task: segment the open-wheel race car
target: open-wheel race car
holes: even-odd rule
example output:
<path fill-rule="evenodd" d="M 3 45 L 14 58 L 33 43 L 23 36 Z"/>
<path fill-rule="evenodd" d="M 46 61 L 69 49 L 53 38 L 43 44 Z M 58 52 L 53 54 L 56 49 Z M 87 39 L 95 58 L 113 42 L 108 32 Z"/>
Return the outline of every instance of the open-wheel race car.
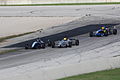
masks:
<path fill-rule="evenodd" d="M 27 44 L 25 45 L 25 49 L 45 49 L 45 47 L 46 47 L 44 42 L 41 40 L 38 39 L 31 44 L 33 45 L 29 45 Z"/>
<path fill-rule="evenodd" d="M 77 39 L 72 39 L 64 38 L 63 40 L 52 42 L 52 46 L 51 44 L 52 48 L 58 47 L 56 48 L 65 48 L 70 47 L 70 48 L 74 45 L 79 45 L 79 40 Z"/>
<path fill-rule="evenodd" d="M 91 37 L 96 37 L 94 36 L 99 37 L 111 35 L 113 35 L 111 34 L 116 35 L 117 33 L 117 29 L 114 27 L 104 28 L 106 27 L 100 27 L 102 28 L 96 31 L 90 32 L 89 35 Z"/>

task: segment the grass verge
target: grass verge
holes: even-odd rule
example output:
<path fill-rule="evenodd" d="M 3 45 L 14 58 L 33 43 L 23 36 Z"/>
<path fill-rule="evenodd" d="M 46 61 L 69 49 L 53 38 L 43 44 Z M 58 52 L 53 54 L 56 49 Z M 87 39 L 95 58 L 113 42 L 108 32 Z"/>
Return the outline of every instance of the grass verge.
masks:
<path fill-rule="evenodd" d="M 0 55 L 3 54 L 14 52 L 18 51 L 19 50 L 21 49 L 12 49 L 10 50 L 6 50 L 0 51 Z"/>
<path fill-rule="evenodd" d="M 29 32 L 21 34 L 8 36 L 4 37 L 2 37 L 0 38 L 0 42 L 2 42 L 8 39 L 9 39 L 22 36 L 33 33 L 36 31 L 32 31 L 34 32 Z"/>
<path fill-rule="evenodd" d="M 98 3 L 63 3 L 49 4 L 19 4 L 5 5 L 0 5 L 1 6 L 55 6 L 68 5 L 105 5 L 116 4 L 120 4 L 120 2 L 100 2 Z"/>
<path fill-rule="evenodd" d="M 120 68 L 116 69 L 108 70 L 104 71 L 100 71 L 91 73 L 80 75 L 70 77 L 61 79 L 57 79 L 60 80 L 120 80 Z"/>

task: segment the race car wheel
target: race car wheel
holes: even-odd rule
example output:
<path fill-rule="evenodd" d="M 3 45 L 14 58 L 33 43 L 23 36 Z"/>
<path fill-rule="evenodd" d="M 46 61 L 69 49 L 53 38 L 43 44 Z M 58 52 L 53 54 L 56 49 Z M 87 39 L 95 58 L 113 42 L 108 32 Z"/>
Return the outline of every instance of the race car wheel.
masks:
<path fill-rule="evenodd" d="M 25 46 L 25 49 L 29 49 L 29 47 Z"/>
<path fill-rule="evenodd" d="M 89 35 L 91 37 L 93 37 L 93 32 L 90 32 Z"/>
<path fill-rule="evenodd" d="M 69 42 L 69 46 L 67 46 L 71 48 L 72 46 L 72 42 Z"/>
<path fill-rule="evenodd" d="M 80 45 L 79 44 L 79 40 L 76 40 L 75 43 L 76 46 Z"/>
<path fill-rule="evenodd" d="M 67 46 L 66 44 L 65 48 L 69 47 Z"/>
<path fill-rule="evenodd" d="M 54 48 L 55 48 L 55 44 L 56 43 L 52 42 L 51 47 Z"/>
<path fill-rule="evenodd" d="M 61 44 L 58 48 L 62 48 Z"/>
<path fill-rule="evenodd" d="M 54 44 L 53 46 L 52 44 L 52 48 L 55 48 Z"/>
<path fill-rule="evenodd" d="M 44 49 L 45 49 L 45 47 L 41 48 Z"/>
<path fill-rule="evenodd" d="M 43 44 L 42 49 L 45 49 L 45 44 Z"/>
<path fill-rule="evenodd" d="M 29 45 L 27 43 L 25 46 L 25 49 L 29 49 Z"/>
<path fill-rule="evenodd" d="M 113 29 L 113 34 L 116 35 L 117 33 L 117 29 Z"/>
<path fill-rule="evenodd" d="M 42 47 L 40 45 L 36 45 L 35 49 L 41 49 Z"/>
<path fill-rule="evenodd" d="M 27 47 L 25 47 L 25 49 L 30 49 Z"/>
<path fill-rule="evenodd" d="M 52 43 L 50 40 L 47 44 L 48 48 L 49 47 L 53 44 Z"/>

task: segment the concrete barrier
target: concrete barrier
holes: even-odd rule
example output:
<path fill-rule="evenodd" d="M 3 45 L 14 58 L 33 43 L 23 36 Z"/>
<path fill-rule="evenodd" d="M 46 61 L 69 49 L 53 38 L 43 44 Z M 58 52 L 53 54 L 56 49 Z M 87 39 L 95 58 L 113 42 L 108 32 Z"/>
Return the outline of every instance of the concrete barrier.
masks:
<path fill-rule="evenodd" d="M 0 4 L 2 5 L 15 4 L 46 4 L 59 3 L 83 3 L 96 2 L 120 2 L 120 0 L 0 0 Z"/>

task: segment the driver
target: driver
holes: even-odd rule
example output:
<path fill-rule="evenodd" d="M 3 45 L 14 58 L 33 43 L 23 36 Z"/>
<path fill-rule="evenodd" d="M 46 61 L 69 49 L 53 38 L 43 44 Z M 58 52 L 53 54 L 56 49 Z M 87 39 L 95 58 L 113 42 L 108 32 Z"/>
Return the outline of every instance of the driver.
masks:
<path fill-rule="evenodd" d="M 101 32 L 102 31 L 105 33 L 107 31 L 107 27 L 106 29 L 103 25 L 101 28 Z"/>
<path fill-rule="evenodd" d="M 106 30 L 105 29 L 104 25 L 103 27 L 101 27 L 102 30 Z"/>
<path fill-rule="evenodd" d="M 65 36 L 63 40 L 66 41 L 70 41 L 70 39 L 66 37 Z"/>
<path fill-rule="evenodd" d="M 66 41 L 67 41 L 67 40 L 66 36 L 63 40 Z"/>

